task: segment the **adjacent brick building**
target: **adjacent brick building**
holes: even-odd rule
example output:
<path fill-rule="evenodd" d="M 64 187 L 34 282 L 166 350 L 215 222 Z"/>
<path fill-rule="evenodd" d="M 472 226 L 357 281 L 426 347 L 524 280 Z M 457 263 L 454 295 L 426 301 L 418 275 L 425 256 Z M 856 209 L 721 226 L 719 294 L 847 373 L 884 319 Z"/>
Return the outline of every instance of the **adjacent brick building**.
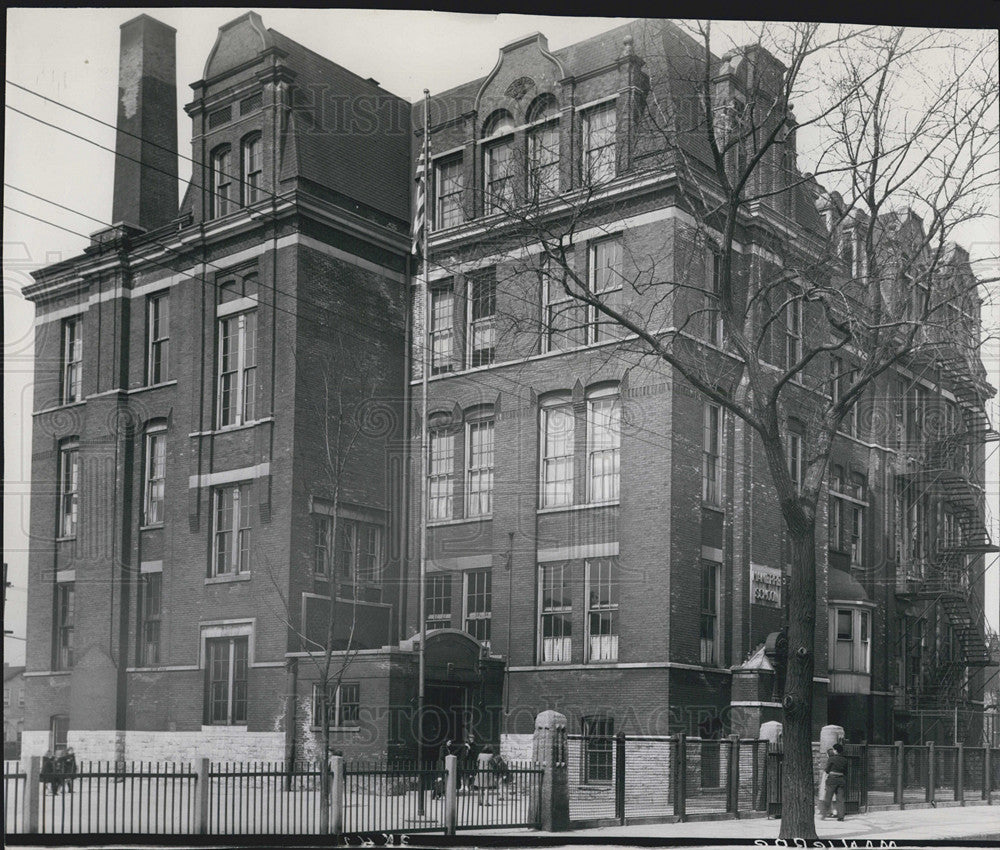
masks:
<path fill-rule="evenodd" d="M 273 759 L 316 754 L 317 657 L 332 587 L 336 596 L 335 668 L 351 653 L 341 687 L 330 697 L 336 747 L 353 754 L 414 752 L 421 518 L 427 513 L 427 702 L 437 718 L 422 730 L 436 740 L 469 729 L 520 753 L 538 711 L 557 708 L 583 733 L 751 733 L 777 713 L 765 643 L 783 624 L 787 554 L 773 488 L 756 439 L 667 368 L 631 353 L 616 330 L 585 315 L 529 269 L 533 249 L 501 231 L 502 207 L 532 186 L 542 204 L 599 176 L 608 188 L 570 244 L 574 264 L 611 292 L 619 279 L 711 280 L 714 259 L 685 208 L 704 151 L 690 135 L 671 153 L 638 116 L 650 98 L 681 111 L 692 96 L 690 46 L 670 22 L 639 21 L 552 53 L 539 33 L 505 46 L 491 75 L 432 98 L 428 329 L 423 288 L 410 265 L 411 187 L 425 128 L 408 103 L 269 29 L 251 12 L 222 27 L 191 101 L 193 178 L 177 204 L 173 30 L 143 15 L 123 26 L 113 226 L 96 234 L 82 255 L 42 270 L 26 294 L 37 306 L 25 748 L 29 755 L 67 739 L 80 757 Z M 830 546 L 820 549 L 814 723 L 839 722 L 853 739 L 891 740 L 910 711 L 961 699 L 981 706 L 982 554 L 993 549 L 982 521 L 983 400 L 990 392 L 979 363 L 955 358 L 908 364 L 875 389 L 837 448 L 831 471 Z M 809 249 L 830 237 L 826 214 L 839 200 L 794 171 L 794 157 L 771 172 L 795 187 L 747 217 L 737 236 L 741 257 L 762 257 L 778 232 Z M 686 332 L 721 375 L 727 353 L 694 297 L 632 302 L 629 308 Z M 419 483 L 424 330 L 429 347 L 429 481 Z M 737 52 L 718 60 L 720 84 L 735 99 L 746 86 L 747 64 Z M 930 409 L 951 410 L 951 445 L 969 449 L 959 465 L 926 426 Z M 749 51 L 750 65 L 777 79 L 784 70 L 768 54 Z M 937 525 L 948 529 L 951 560 L 930 559 Z M 964 303 L 966 339 L 978 333 L 979 302 Z M 980 595 L 970 604 L 945 581 L 960 576 Z M 791 334 L 785 326 L 766 341 L 777 359 Z M 968 256 L 955 248 L 950 273 L 968 278 Z M 883 225 L 904 235 L 920 222 L 905 216 Z M 810 333 L 808 310 L 790 336 Z"/>

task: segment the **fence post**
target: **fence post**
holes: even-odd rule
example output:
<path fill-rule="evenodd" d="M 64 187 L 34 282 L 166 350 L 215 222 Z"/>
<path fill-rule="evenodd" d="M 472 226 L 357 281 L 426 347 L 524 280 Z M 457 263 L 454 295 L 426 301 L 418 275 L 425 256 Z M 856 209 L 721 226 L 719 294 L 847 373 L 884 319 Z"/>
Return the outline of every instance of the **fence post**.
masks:
<path fill-rule="evenodd" d="M 28 760 L 27 764 L 24 795 L 23 800 L 23 817 L 22 830 L 26 833 L 36 833 L 39 829 L 39 814 L 41 787 L 40 780 L 41 756 L 31 756 Z"/>
<path fill-rule="evenodd" d="M 209 834 L 210 769 L 210 761 L 206 757 L 198 760 L 196 767 L 195 809 L 194 814 L 194 830 L 196 834 Z"/>
<path fill-rule="evenodd" d="M 958 743 L 956 747 L 956 762 L 955 791 L 955 798 L 963 806 L 965 805 L 964 796 L 964 743 Z"/>
<path fill-rule="evenodd" d="M 903 741 L 896 741 L 895 745 L 897 770 L 895 778 L 894 801 L 899 806 L 900 810 L 904 809 L 905 768 L 905 753 Z"/>
<path fill-rule="evenodd" d="M 340 835 L 343 831 L 344 809 L 345 763 L 343 756 L 332 756 L 330 760 L 331 774 L 331 806 L 329 820 L 329 830 L 331 834 Z"/>
<path fill-rule="evenodd" d="M 927 785 L 926 794 L 926 801 L 930 803 L 935 803 L 936 783 L 935 744 L 933 741 L 927 742 L 928 760 Z"/>
<path fill-rule="evenodd" d="M 687 769 L 686 756 L 686 734 L 680 731 L 677 735 L 676 762 L 674 790 L 675 794 L 674 801 L 674 813 L 681 822 L 686 819 L 686 790 L 685 785 Z"/>
<path fill-rule="evenodd" d="M 991 804 L 992 778 L 991 747 L 986 746 L 984 755 L 983 799 L 987 801 L 987 805 Z M 992 742 L 987 741 L 988 744 Z"/>
<path fill-rule="evenodd" d="M 620 731 L 616 736 L 615 743 L 615 798 L 616 816 L 623 827 L 626 821 L 625 804 L 625 733 Z"/>
<path fill-rule="evenodd" d="M 738 818 L 740 770 L 739 772 L 739 758 L 740 740 L 737 734 L 729 735 L 730 741 L 730 748 L 728 778 L 728 793 L 727 810 Z"/>
<path fill-rule="evenodd" d="M 566 724 L 566 716 L 551 709 L 537 714 L 533 736 L 533 762 L 543 768 L 542 784 L 537 797 L 533 798 L 529 810 L 529 818 L 539 828 L 546 831 L 563 831 L 569 829 L 569 803 Z"/>
<path fill-rule="evenodd" d="M 447 755 L 445 759 L 446 776 L 445 781 L 445 802 L 444 825 L 446 835 L 455 835 L 457 826 L 457 782 L 458 778 L 457 763 L 457 756 Z"/>

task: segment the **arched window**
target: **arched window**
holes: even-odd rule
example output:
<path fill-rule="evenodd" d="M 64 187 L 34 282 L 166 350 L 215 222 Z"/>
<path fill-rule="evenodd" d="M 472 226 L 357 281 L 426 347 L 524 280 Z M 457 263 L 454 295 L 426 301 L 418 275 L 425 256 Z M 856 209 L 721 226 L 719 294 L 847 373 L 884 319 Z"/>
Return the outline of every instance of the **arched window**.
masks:
<path fill-rule="evenodd" d="M 558 193 L 559 187 L 559 142 L 558 103 L 551 94 L 541 94 L 531 105 L 528 111 L 528 122 L 533 125 L 528 132 L 528 151 L 529 199 L 534 200 L 544 200 Z"/>
<path fill-rule="evenodd" d="M 225 146 L 214 151 L 211 158 L 211 177 L 210 181 L 211 199 L 211 217 L 215 218 L 227 215 L 231 208 L 232 194 L 232 181 L 231 152 L 229 146 Z"/>
<path fill-rule="evenodd" d="M 257 203 L 263 197 L 262 186 L 262 166 L 261 135 L 258 131 L 244 138 L 241 145 L 242 161 L 242 192 L 243 206 L 247 206 Z"/>
<path fill-rule="evenodd" d="M 505 110 L 497 110 L 484 123 L 483 138 L 487 140 L 483 150 L 484 212 L 488 215 L 510 208 L 514 199 L 514 181 L 513 140 L 514 122 L 510 113 Z"/>

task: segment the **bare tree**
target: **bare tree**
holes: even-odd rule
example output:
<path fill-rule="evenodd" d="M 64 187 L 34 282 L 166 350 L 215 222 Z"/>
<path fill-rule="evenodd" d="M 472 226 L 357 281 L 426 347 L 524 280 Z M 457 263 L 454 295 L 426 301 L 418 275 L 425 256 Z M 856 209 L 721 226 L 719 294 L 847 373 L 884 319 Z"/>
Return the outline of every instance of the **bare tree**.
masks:
<path fill-rule="evenodd" d="M 338 553 L 342 530 L 341 512 L 346 497 L 350 501 L 358 469 L 366 461 L 362 454 L 378 444 L 381 428 L 369 421 L 377 399 L 376 383 L 364 367 L 344 369 L 346 351 L 342 340 L 330 340 L 327 351 L 312 351 L 308 360 L 296 357 L 297 368 L 306 369 L 315 377 L 316 394 L 301 405 L 302 414 L 319 427 L 317 433 L 310 435 L 317 468 L 313 472 L 313 496 L 323 501 L 325 522 L 321 540 L 314 541 L 314 557 L 325 562 L 315 564 L 317 573 L 325 575 L 330 595 L 311 618 L 303 606 L 293 577 L 289 590 L 281 585 L 277 569 L 267 570 L 280 600 L 273 613 L 286 626 L 313 673 L 317 705 L 308 700 L 302 708 L 319 716 L 321 793 L 320 832 L 328 833 L 332 785 L 330 765 L 337 699 L 347 673 L 360 648 L 357 637 L 359 596 L 362 582 L 376 577 L 359 575 L 356 563 L 343 563 L 346 554 L 355 552 L 350 546 Z M 340 603 L 349 598 L 347 617 Z M 382 417 L 386 411 L 379 409 L 375 417 Z M 300 707 L 294 705 L 290 710 L 296 714 Z M 307 733 L 312 724 L 304 720 Z M 295 723 L 293 715 L 286 722 Z"/>
<path fill-rule="evenodd" d="M 468 263 L 474 253 L 506 265 L 511 274 L 499 285 L 535 305 L 539 280 L 565 304 L 538 332 L 570 335 L 595 321 L 604 339 L 619 339 L 613 352 L 663 363 L 704 397 L 749 427 L 761 446 L 790 544 L 788 663 L 783 701 L 785 766 L 783 777 L 781 838 L 815 838 L 811 742 L 817 608 L 817 532 L 827 467 L 837 434 L 860 400 L 882 386 L 897 363 L 958 362 L 982 397 L 990 393 L 978 355 L 982 280 L 971 273 L 967 255 L 951 243 L 957 228 L 996 211 L 998 154 L 996 41 L 970 34 L 802 24 L 768 24 L 751 27 L 720 56 L 711 23 L 648 24 L 624 40 L 623 57 L 638 67 L 627 103 L 618 105 L 618 150 L 612 163 L 585 149 L 570 181 L 545 178 L 545 157 L 528 147 L 527 170 L 484 188 L 486 217 L 475 247 L 432 258 L 439 265 Z M 636 182 L 657 182 L 684 224 L 661 242 L 631 239 L 626 219 L 635 212 Z M 622 234 L 622 256 L 594 274 L 577 252 L 584 231 Z M 806 137 L 814 173 L 799 173 L 797 146 Z M 530 322 L 524 312 L 507 322 Z"/>

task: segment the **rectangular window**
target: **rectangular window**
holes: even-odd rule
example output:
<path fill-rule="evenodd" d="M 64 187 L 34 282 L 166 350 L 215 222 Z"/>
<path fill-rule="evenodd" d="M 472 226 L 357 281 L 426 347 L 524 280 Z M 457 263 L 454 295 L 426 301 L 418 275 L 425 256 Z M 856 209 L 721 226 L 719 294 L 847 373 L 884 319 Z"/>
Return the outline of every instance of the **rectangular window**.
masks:
<path fill-rule="evenodd" d="M 567 293 L 561 281 L 562 275 L 552 273 L 550 264 L 543 271 L 543 327 L 545 351 L 565 350 L 582 345 L 585 336 L 584 319 L 586 314 L 585 305 Z"/>
<path fill-rule="evenodd" d="M 487 215 L 511 210 L 514 200 L 514 169 L 513 140 L 509 137 L 504 140 L 490 144 L 484 149 L 484 172 L 485 184 L 484 211 Z"/>
<path fill-rule="evenodd" d="M 858 672 L 865 673 L 870 672 L 870 615 L 868 611 L 859 611 L 860 619 L 860 625 L 859 632 L 860 636 L 859 649 L 857 668 Z"/>
<path fill-rule="evenodd" d="M 719 252 L 712 250 L 708 252 L 708 295 L 706 299 L 706 313 L 707 341 L 717 347 L 721 347 L 723 339 L 723 328 L 722 315 L 720 309 L 721 273 L 722 262 Z"/>
<path fill-rule="evenodd" d="M 588 585 L 588 661 L 618 661 L 618 618 L 619 598 L 617 564 L 616 559 L 586 561 Z"/>
<path fill-rule="evenodd" d="M 73 582 L 63 582 L 56 585 L 56 597 L 55 601 L 56 611 L 56 622 L 54 669 L 59 670 L 67 670 L 73 667 L 73 639 L 75 620 L 75 587 Z"/>
<path fill-rule="evenodd" d="M 328 711 L 329 724 L 331 728 L 350 728 L 359 726 L 360 694 L 360 684 L 344 682 L 334 689 L 333 699 L 322 699 L 320 684 L 313 684 L 312 701 L 312 726 L 317 727 L 322 726 L 322 716 L 324 708 Z"/>
<path fill-rule="evenodd" d="M 466 591 L 465 596 L 465 631 L 488 647 L 491 639 L 492 601 L 492 572 L 489 568 L 485 570 L 471 571 L 465 574 Z"/>
<path fill-rule="evenodd" d="M 426 630 L 451 628 L 452 577 L 449 573 L 441 575 L 432 575 L 427 578 L 425 607 L 426 613 Z"/>
<path fill-rule="evenodd" d="M 248 637 L 243 636 L 206 639 L 206 723 L 213 725 L 244 725 L 247 721 Z"/>
<path fill-rule="evenodd" d="M 720 663 L 719 648 L 719 599 L 718 584 L 719 564 L 712 562 L 703 561 L 701 565 L 700 620 L 700 660 L 703 665 L 716 665 Z"/>
<path fill-rule="evenodd" d="M 610 717 L 583 718 L 584 752 L 584 783 L 602 784 L 612 782 L 613 776 L 614 741 L 614 722 Z"/>
<path fill-rule="evenodd" d="M 452 518 L 454 446 L 454 435 L 443 431 L 432 431 L 430 435 L 428 466 L 428 520 L 446 520 Z"/>
<path fill-rule="evenodd" d="M 231 155 L 228 147 L 214 153 L 212 157 L 211 183 L 212 193 L 212 200 L 211 205 L 213 218 L 224 216 L 229 213 L 232 196 Z"/>
<path fill-rule="evenodd" d="M 573 504 L 573 486 L 574 418 L 571 405 L 563 405 L 557 407 L 543 408 L 542 413 L 542 480 L 541 507 L 563 506 Z"/>
<path fill-rule="evenodd" d="M 345 580 L 353 579 L 360 583 L 369 584 L 379 584 L 382 579 L 382 570 L 384 555 L 384 530 L 383 525 L 340 517 L 337 521 L 337 548 L 335 556 L 335 563 L 338 575 Z M 317 538 L 317 559 L 322 553 L 319 545 L 329 546 L 331 531 L 333 525 L 332 517 L 320 517 L 317 528 L 324 530 L 318 532 L 321 536 Z M 328 563 L 326 575 L 333 575 L 332 566 Z"/>
<path fill-rule="evenodd" d="M 786 306 L 786 369 L 790 369 L 802 359 L 803 327 L 802 303 L 801 299 L 793 295 L 794 300 L 789 301 Z M 792 380 L 801 381 L 801 372 L 797 372 Z"/>
<path fill-rule="evenodd" d="M 249 572 L 251 565 L 251 554 L 252 536 L 250 483 L 218 487 L 213 493 L 214 504 L 213 555 L 211 576 L 230 575 Z"/>
<path fill-rule="evenodd" d="M 253 421 L 255 416 L 256 340 L 256 311 L 250 311 L 223 318 L 219 322 L 219 352 L 218 421 L 219 427 L 242 424 Z"/>
<path fill-rule="evenodd" d="M 149 298 L 148 303 L 147 328 L 147 384 L 156 385 L 169 379 L 169 298 L 166 292 Z"/>
<path fill-rule="evenodd" d="M 82 342 L 82 318 L 78 316 L 66 319 L 62 323 L 62 342 L 61 403 L 66 404 L 77 402 L 82 399 L 82 367 L 83 363 Z"/>
<path fill-rule="evenodd" d="M 50 734 L 49 736 L 50 744 L 49 748 L 54 752 L 65 749 L 68 745 L 69 717 L 65 715 L 53 715 L 50 719 Z"/>
<path fill-rule="evenodd" d="M 829 544 L 830 548 L 840 551 L 843 544 L 843 538 L 844 500 L 831 496 L 829 500 L 829 511 L 828 532 Z"/>
<path fill-rule="evenodd" d="M 862 566 L 863 563 L 864 507 L 852 503 L 851 508 L 851 538 L 850 542 L 851 564 L 854 566 Z"/>
<path fill-rule="evenodd" d="M 453 342 L 454 296 L 451 288 L 436 288 L 431 291 L 430 320 L 430 341 L 432 356 L 432 375 L 453 371 Z"/>
<path fill-rule="evenodd" d="M 166 456 L 166 431 L 160 430 L 147 433 L 145 441 L 145 464 L 144 513 L 143 522 L 146 526 L 164 523 L 165 470 Z"/>
<path fill-rule="evenodd" d="M 541 599 L 541 621 L 540 628 L 541 642 L 540 663 L 569 663 L 572 659 L 572 604 L 566 564 L 547 564 L 540 567 Z"/>
<path fill-rule="evenodd" d="M 469 279 L 469 364 L 472 368 L 493 364 L 495 351 L 496 273 L 495 267 L 471 275 Z"/>
<path fill-rule="evenodd" d="M 69 443 L 60 448 L 59 527 L 58 535 L 63 538 L 72 538 L 76 536 L 78 522 L 80 478 L 80 464 L 78 443 Z"/>
<path fill-rule="evenodd" d="M 332 517 L 325 515 L 317 514 L 313 516 L 314 530 L 314 571 L 318 576 L 331 577 L 332 573 L 333 545 L 332 535 L 333 529 Z"/>
<path fill-rule="evenodd" d="M 462 208 L 462 195 L 464 187 L 463 161 L 458 157 L 435 164 L 435 208 L 436 216 L 435 223 L 437 229 L 444 229 L 461 224 L 464 219 Z"/>
<path fill-rule="evenodd" d="M 853 611 L 849 609 L 836 609 L 836 639 L 834 663 L 834 669 L 848 671 L 853 669 L 852 660 L 854 648 Z"/>
<path fill-rule="evenodd" d="M 703 499 L 707 505 L 721 506 L 722 500 L 722 469 L 721 456 L 723 415 L 721 406 L 705 403 L 703 417 Z"/>
<path fill-rule="evenodd" d="M 466 469 L 466 517 L 485 516 L 491 514 L 492 506 L 491 500 L 493 485 L 494 453 L 494 420 L 477 421 L 467 424 L 466 439 L 467 454 Z"/>
<path fill-rule="evenodd" d="M 622 243 L 619 236 L 591 243 L 589 247 L 588 284 L 591 292 L 599 297 L 601 302 L 613 310 L 620 311 L 623 291 L 622 274 Z M 624 334 L 624 329 L 615 321 L 599 311 L 595 307 L 591 307 L 588 325 L 589 342 L 600 342 L 608 339 L 621 338 Z"/>
<path fill-rule="evenodd" d="M 620 403 L 618 397 L 603 397 L 588 400 L 588 501 L 593 503 L 619 500 L 620 482 L 621 416 Z"/>
<path fill-rule="evenodd" d="M 243 191 L 244 207 L 258 202 L 262 197 L 262 160 L 261 137 L 258 133 L 245 139 L 242 144 Z"/>
<path fill-rule="evenodd" d="M 140 594 L 139 666 L 149 666 L 160 663 L 160 634 L 162 587 L 162 573 L 147 573 L 142 576 Z"/>
<path fill-rule="evenodd" d="M 792 432 L 788 434 L 787 451 L 787 459 L 789 472 L 793 483 L 797 488 L 801 487 L 804 481 L 804 470 L 802 453 L 803 443 L 802 435 Z"/>
<path fill-rule="evenodd" d="M 553 122 L 532 129 L 528 135 L 529 188 L 531 200 L 544 201 L 558 194 L 559 184 L 559 134 L 558 123 Z"/>
<path fill-rule="evenodd" d="M 584 182 L 590 184 L 600 183 L 616 176 L 616 104 L 612 103 L 585 112 L 582 117 L 583 155 L 583 174 Z"/>

